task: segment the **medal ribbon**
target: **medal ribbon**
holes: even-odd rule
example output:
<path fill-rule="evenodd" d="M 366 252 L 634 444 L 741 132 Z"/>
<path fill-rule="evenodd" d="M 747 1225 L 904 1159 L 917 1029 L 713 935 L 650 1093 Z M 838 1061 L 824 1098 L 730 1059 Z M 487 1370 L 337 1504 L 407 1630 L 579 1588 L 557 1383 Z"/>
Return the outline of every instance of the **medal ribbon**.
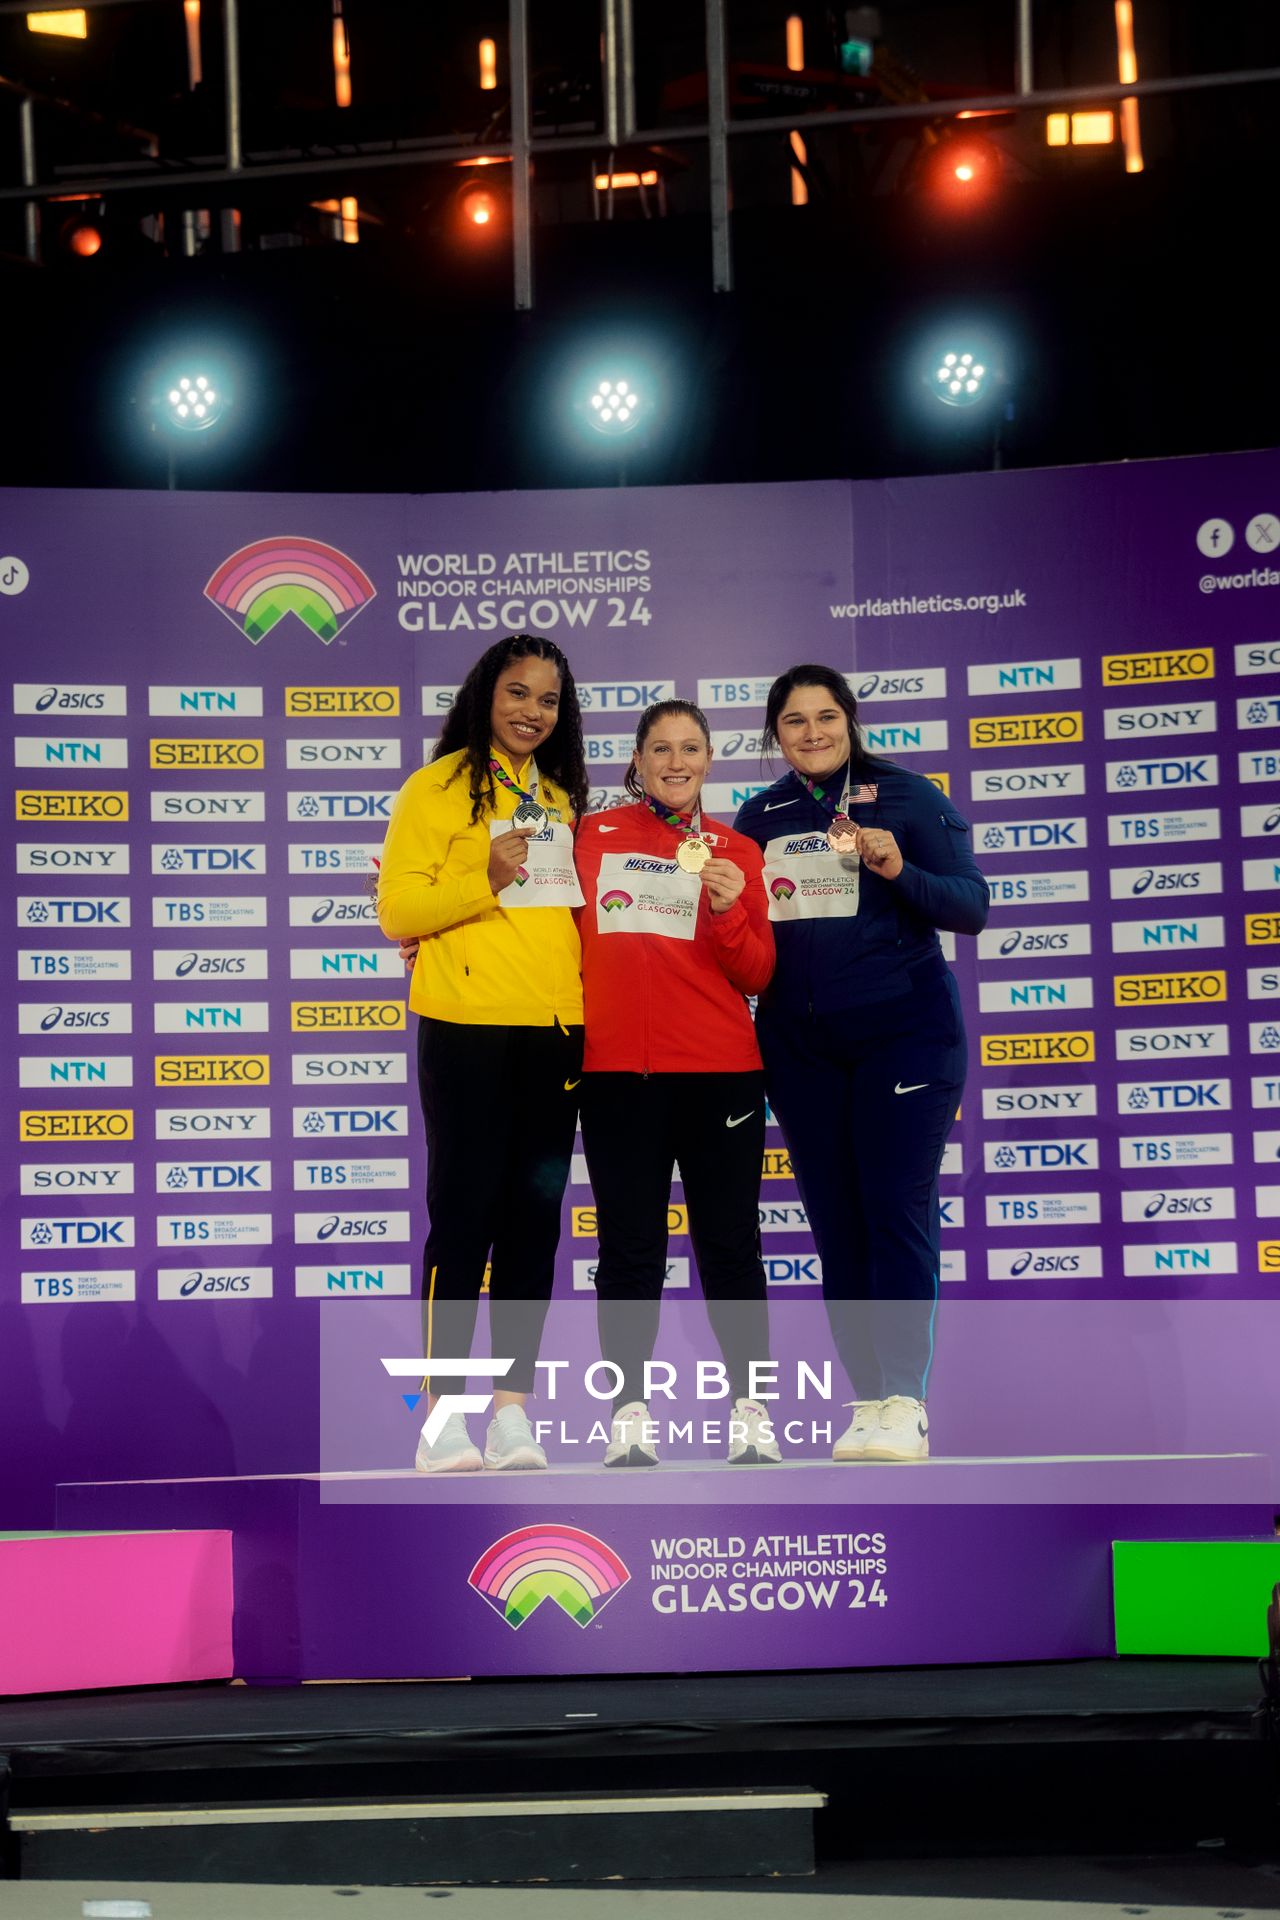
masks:
<path fill-rule="evenodd" d="M 850 762 L 847 770 L 840 802 L 837 806 L 831 798 L 829 789 L 824 788 L 797 769 L 793 769 L 797 779 L 832 820 L 842 816 L 846 818 L 849 800 L 852 763 Z"/>
<path fill-rule="evenodd" d="M 671 810 L 646 792 L 642 796 L 645 804 L 656 816 L 667 824 L 680 830 L 687 836 L 698 836 L 700 832 L 700 806 L 696 806 L 688 815 Z"/>
<path fill-rule="evenodd" d="M 496 758 L 491 756 L 488 762 L 488 769 L 500 785 L 523 801 L 539 804 L 538 799 L 539 785 L 536 764 L 531 761 L 534 766 L 534 774 L 532 784 L 532 792 L 526 792 L 514 779 L 509 776 Z"/>

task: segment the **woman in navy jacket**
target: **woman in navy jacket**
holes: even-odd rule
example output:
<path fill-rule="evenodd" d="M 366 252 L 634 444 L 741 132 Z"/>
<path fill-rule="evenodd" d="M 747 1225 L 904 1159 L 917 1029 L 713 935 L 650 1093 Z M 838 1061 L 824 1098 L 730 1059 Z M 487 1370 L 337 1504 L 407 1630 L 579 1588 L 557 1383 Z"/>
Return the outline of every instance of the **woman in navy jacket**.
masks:
<path fill-rule="evenodd" d="M 788 773 L 741 809 L 735 826 L 761 846 L 777 955 L 776 971 L 760 1002 L 756 1021 L 770 1103 L 779 1120 L 823 1269 L 823 1286 L 836 1349 L 854 1390 L 853 1418 L 833 1449 L 836 1460 L 914 1460 L 928 1457 L 927 1393 L 938 1286 L 938 1172 L 965 1078 L 967 1049 L 956 983 L 943 959 L 937 930 L 977 935 L 988 918 L 989 890 L 973 859 L 967 825 L 931 781 L 865 753 L 854 699 L 843 676 L 824 665 L 800 665 L 775 680 L 767 700 L 764 742 L 788 760 Z"/>

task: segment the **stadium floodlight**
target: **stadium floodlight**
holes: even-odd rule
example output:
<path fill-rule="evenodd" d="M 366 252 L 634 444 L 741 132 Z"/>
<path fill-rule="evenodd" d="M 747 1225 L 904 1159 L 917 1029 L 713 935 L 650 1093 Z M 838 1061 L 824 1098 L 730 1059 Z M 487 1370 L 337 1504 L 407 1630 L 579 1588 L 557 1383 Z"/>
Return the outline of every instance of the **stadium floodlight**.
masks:
<path fill-rule="evenodd" d="M 638 423 L 644 409 L 644 393 L 634 382 L 622 377 L 599 379 L 589 396 L 586 417 L 590 425 L 601 434 L 620 435 L 631 431 Z"/>
<path fill-rule="evenodd" d="M 176 376 L 165 392 L 165 405 L 169 423 L 178 430 L 189 432 L 203 431 L 215 426 L 223 414 L 226 402 L 224 393 L 205 372 L 192 373 L 184 372 Z"/>
<path fill-rule="evenodd" d="M 970 349 L 951 349 L 937 355 L 931 368 L 931 390 L 939 401 L 952 407 L 967 407 L 976 404 L 986 395 L 992 371 L 981 354 Z"/>

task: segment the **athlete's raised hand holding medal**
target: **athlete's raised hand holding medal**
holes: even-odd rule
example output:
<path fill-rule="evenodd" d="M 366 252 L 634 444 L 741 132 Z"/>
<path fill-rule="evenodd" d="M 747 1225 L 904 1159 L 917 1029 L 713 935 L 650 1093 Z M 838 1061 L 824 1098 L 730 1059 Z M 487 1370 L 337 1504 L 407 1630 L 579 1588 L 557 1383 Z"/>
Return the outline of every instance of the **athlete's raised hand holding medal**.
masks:
<path fill-rule="evenodd" d="M 903 856 L 894 835 L 882 827 L 853 828 L 854 839 L 850 850 L 858 853 L 866 865 L 884 879 L 894 881 L 903 870 Z"/>

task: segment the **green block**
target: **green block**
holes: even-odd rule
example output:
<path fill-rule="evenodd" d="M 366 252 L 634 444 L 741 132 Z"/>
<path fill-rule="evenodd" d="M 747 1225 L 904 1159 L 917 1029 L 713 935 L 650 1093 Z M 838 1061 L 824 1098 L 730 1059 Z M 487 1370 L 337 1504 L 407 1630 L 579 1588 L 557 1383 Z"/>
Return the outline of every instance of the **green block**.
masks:
<path fill-rule="evenodd" d="M 1274 1587 L 1280 1582 L 1280 1539 L 1113 1542 L 1113 1576 L 1117 1654 L 1208 1656 L 1264 1656 L 1268 1650 L 1266 1615 Z"/>

